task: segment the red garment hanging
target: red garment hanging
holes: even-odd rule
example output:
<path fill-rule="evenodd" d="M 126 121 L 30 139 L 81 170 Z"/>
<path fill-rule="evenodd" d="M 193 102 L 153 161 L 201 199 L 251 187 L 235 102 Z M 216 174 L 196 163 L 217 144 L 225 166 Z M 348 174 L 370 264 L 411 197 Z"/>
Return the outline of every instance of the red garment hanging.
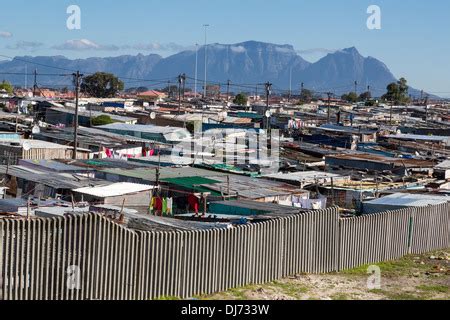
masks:
<path fill-rule="evenodd" d="M 195 210 L 195 213 L 198 214 L 199 210 L 199 202 L 198 198 L 195 195 L 191 194 L 188 198 L 188 203 L 191 210 Z"/>

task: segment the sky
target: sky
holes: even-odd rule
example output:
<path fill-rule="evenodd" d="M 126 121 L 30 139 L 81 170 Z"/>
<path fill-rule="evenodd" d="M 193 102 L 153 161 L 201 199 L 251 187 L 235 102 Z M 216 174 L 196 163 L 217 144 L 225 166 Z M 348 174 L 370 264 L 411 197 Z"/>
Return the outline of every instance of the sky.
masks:
<path fill-rule="evenodd" d="M 229 44 L 252 40 L 281 44 L 292 44 L 303 58 L 313 63 L 331 51 L 354 46 L 365 56 L 372 56 L 384 62 L 397 78 L 405 77 L 413 87 L 444 96 L 450 97 L 450 1 L 434 0 L 313 0 L 280 0 L 276 1 L 248 0 L 134 0 L 122 1 L 100 0 L 42 0 L 38 1 L 16 0 L 1 3 L 0 15 L 0 58 L 19 56 L 62 55 L 71 58 L 82 58 L 96 56 L 116 56 L 124 54 L 155 53 L 165 56 L 194 47 L 196 43 L 204 44 L 204 24 L 209 24 L 206 42 Z M 381 30 L 369 30 L 367 26 L 369 5 L 377 5 L 381 10 Z M 80 29 L 71 30 L 67 26 L 68 15 L 67 10 L 70 5 L 77 5 L 80 9 Z"/>

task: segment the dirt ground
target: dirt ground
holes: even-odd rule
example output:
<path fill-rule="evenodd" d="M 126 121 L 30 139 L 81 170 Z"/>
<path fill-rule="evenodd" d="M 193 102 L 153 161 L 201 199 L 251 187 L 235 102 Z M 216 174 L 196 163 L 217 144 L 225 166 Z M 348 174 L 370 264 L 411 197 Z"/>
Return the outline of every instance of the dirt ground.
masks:
<path fill-rule="evenodd" d="M 368 266 L 333 274 L 317 275 L 300 275 L 263 285 L 256 285 L 231 290 L 210 296 L 196 297 L 200 299 L 213 300 L 450 300 L 450 249 L 423 255 L 412 255 L 397 261 L 377 264 L 381 271 L 381 281 L 379 289 L 369 289 L 367 284 L 369 275 L 367 271 Z"/>

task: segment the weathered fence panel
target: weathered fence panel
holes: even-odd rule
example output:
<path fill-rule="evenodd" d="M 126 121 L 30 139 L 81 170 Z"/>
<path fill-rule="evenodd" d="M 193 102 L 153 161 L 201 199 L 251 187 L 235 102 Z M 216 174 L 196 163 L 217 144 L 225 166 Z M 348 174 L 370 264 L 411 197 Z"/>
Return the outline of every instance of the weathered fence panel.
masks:
<path fill-rule="evenodd" d="M 326 273 L 399 258 L 409 253 L 420 253 L 450 247 L 450 205 L 408 209 L 340 220 L 338 209 L 310 212 L 257 224 L 228 229 L 204 231 L 144 232 L 130 230 L 98 215 L 82 215 L 63 218 L 22 220 L 0 219 L 0 300 L 129 300 L 133 299 L 144 300 L 165 296 L 190 297 L 194 295 L 208 294 L 250 284 L 260 284 L 303 272 L 312 273 Z"/>

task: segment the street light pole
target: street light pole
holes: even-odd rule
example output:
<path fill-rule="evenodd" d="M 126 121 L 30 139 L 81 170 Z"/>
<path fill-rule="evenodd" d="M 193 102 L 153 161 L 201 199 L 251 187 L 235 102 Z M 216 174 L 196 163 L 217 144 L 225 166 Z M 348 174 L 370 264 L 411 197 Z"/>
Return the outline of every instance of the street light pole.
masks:
<path fill-rule="evenodd" d="M 207 92 L 207 29 L 209 26 L 209 24 L 204 24 L 203 26 L 205 29 L 205 67 L 204 84 L 204 98 L 206 98 Z"/>
<path fill-rule="evenodd" d="M 268 116 L 267 115 L 268 110 L 269 112 L 270 104 L 270 97 L 272 89 L 272 84 L 269 82 L 268 81 L 265 85 L 266 91 L 266 108 L 265 115 L 264 115 L 267 119 L 267 124 L 266 129 L 269 130 L 269 121 L 270 121 Z"/>
<path fill-rule="evenodd" d="M 197 96 L 197 88 L 198 70 L 198 44 L 196 44 L 196 50 L 195 67 L 195 71 L 194 88 L 194 98 L 198 97 Z"/>

